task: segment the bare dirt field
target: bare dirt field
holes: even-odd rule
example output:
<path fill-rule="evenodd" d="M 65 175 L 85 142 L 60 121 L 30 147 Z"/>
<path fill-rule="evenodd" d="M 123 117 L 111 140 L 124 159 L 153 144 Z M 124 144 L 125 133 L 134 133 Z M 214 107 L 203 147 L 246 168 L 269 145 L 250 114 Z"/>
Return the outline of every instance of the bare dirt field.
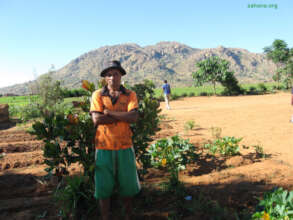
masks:
<path fill-rule="evenodd" d="M 198 192 L 202 192 L 217 200 L 222 207 L 232 207 L 237 211 L 245 208 L 252 209 L 258 202 L 256 198 L 261 196 L 263 192 L 277 186 L 281 186 L 289 190 L 293 190 L 293 123 L 289 123 L 290 117 L 293 113 L 293 108 L 290 104 L 290 93 L 278 93 L 269 95 L 253 96 L 225 97 L 196 97 L 179 99 L 170 103 L 172 110 L 165 110 L 165 105 L 161 102 L 162 113 L 164 118 L 160 126 L 162 129 L 156 134 L 155 139 L 165 138 L 178 134 L 184 138 L 188 138 L 190 142 L 199 147 L 213 138 L 210 127 L 218 127 L 222 129 L 221 136 L 232 136 L 244 139 L 239 143 L 247 148 L 241 148 L 241 155 L 227 158 L 221 157 L 209 157 L 205 155 L 201 156 L 196 164 L 189 165 L 187 170 L 180 173 L 180 179 L 194 192 L 193 196 L 196 196 Z M 54 184 L 42 182 L 42 177 L 45 173 L 42 155 L 42 142 L 26 133 L 23 127 L 16 127 L 0 130 L 0 155 L 5 153 L 0 160 L 0 219 L 59 219 L 53 213 L 54 208 L 50 200 Z M 150 184 L 159 180 L 163 177 L 162 173 L 153 171 L 147 175 L 144 182 Z M 254 145 L 262 146 L 267 157 L 263 158 L 256 157 Z M 184 132 L 184 124 L 191 120 L 195 121 L 197 126 L 191 130 Z M 159 218 L 152 217 L 148 219 L 168 219 L 163 215 L 153 214 Z M 210 219 L 193 217 L 188 219 Z M 47 217 L 41 218 L 42 213 Z"/>

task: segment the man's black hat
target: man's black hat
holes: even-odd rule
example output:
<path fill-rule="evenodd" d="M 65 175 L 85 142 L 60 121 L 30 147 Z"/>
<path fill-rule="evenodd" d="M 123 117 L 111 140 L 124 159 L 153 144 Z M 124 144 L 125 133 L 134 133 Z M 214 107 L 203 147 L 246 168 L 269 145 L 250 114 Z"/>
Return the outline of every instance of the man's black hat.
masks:
<path fill-rule="evenodd" d="M 122 68 L 120 62 L 116 60 L 112 60 L 114 61 L 107 62 L 104 64 L 103 69 L 100 75 L 101 77 L 105 77 L 105 74 L 111 69 L 118 69 L 121 73 L 121 75 L 126 75 L 126 71 Z"/>

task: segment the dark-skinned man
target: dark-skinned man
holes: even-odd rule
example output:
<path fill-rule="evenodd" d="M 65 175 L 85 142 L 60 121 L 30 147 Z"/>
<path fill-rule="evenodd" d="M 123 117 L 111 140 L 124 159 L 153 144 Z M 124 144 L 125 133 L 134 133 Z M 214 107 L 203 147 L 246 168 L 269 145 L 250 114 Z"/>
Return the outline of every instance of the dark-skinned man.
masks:
<path fill-rule="evenodd" d="M 132 133 L 130 127 L 130 123 L 135 123 L 138 117 L 138 103 L 136 93 L 127 89 L 121 85 L 121 77 L 125 75 L 126 71 L 122 68 L 119 61 L 114 60 L 107 63 L 101 73 L 101 76 L 105 78 L 107 85 L 101 89 L 94 92 L 92 96 L 90 111 L 96 130 L 95 142 L 96 152 L 95 188 L 95 196 L 99 201 L 102 216 L 102 220 L 110 220 L 110 198 L 113 192 L 114 186 L 118 187 L 118 192 L 122 199 L 125 211 L 125 220 L 130 219 L 132 214 L 132 197 L 140 191 L 140 184 L 138 178 L 136 167 L 136 163 L 134 151 L 132 144 Z"/>

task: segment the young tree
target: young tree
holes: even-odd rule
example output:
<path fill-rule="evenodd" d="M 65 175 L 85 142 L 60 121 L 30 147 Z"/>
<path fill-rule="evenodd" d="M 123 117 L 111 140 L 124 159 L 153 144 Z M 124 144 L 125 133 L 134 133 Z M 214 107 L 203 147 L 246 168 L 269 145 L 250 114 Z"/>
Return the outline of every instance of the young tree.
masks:
<path fill-rule="evenodd" d="M 232 88 L 235 88 L 235 84 L 238 85 L 238 80 L 234 77 L 233 72 L 229 71 L 229 62 L 216 56 L 212 56 L 205 60 L 201 61 L 196 64 L 196 67 L 198 67 L 197 71 L 192 73 L 192 76 L 195 82 L 195 86 L 200 86 L 207 82 L 211 82 L 213 84 L 214 94 L 216 94 L 216 83 L 219 82 L 229 90 Z"/>
<path fill-rule="evenodd" d="M 56 105 L 56 103 L 60 103 L 63 102 L 63 91 L 61 87 L 61 83 L 62 82 L 53 80 L 51 76 L 50 75 L 46 75 L 41 78 L 39 83 L 40 87 L 38 94 L 40 98 L 41 104 L 46 107 L 50 107 Z"/>
<path fill-rule="evenodd" d="M 264 52 L 269 60 L 272 60 L 277 66 L 277 75 L 280 68 L 284 68 L 287 61 L 289 60 L 290 56 L 290 50 L 288 47 L 286 42 L 282 40 L 278 39 L 276 39 L 271 46 L 266 47 L 264 48 Z M 281 77 L 277 76 L 278 77 L 273 77 L 277 80 L 278 86 L 279 89 L 279 84 Z"/>

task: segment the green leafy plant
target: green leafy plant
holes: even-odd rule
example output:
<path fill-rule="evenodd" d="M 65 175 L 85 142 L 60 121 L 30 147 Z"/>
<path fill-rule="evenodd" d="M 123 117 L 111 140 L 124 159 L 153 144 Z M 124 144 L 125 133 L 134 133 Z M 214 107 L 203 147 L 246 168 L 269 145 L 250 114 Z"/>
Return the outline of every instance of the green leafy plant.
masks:
<path fill-rule="evenodd" d="M 260 201 L 256 209 L 260 209 L 253 214 L 252 219 L 255 220 L 265 219 L 276 220 L 288 220 L 293 218 L 293 191 L 287 192 L 289 191 L 285 190 L 281 187 L 269 192 L 265 192 L 263 199 L 260 199 Z"/>
<path fill-rule="evenodd" d="M 159 168 L 166 168 L 171 175 L 170 176 L 169 181 L 172 186 L 178 185 L 179 181 L 178 174 L 179 176 L 179 171 L 185 169 L 187 164 L 194 161 L 199 156 L 195 152 L 195 146 L 187 140 L 182 139 L 178 136 L 174 136 L 168 139 L 162 139 L 153 144 L 149 147 L 148 152 L 151 158 L 151 163 L 154 167 Z"/>
<path fill-rule="evenodd" d="M 143 178 L 143 175 L 147 173 L 147 168 L 151 167 L 150 157 L 147 153 L 147 148 L 149 144 L 153 140 L 152 136 L 159 130 L 159 123 L 160 121 L 159 114 L 161 111 L 159 108 L 160 104 L 154 97 L 154 91 L 155 85 L 149 80 L 145 80 L 144 83 L 134 85 L 131 89 L 136 92 L 138 98 L 139 106 L 138 113 L 139 111 L 139 117 L 136 123 L 132 124 L 131 128 L 133 132 L 132 140 L 136 155 L 137 161 L 141 164 L 141 168 L 137 170 L 141 178 Z"/>
<path fill-rule="evenodd" d="M 64 179 L 65 184 L 59 184 L 54 194 L 54 198 L 56 202 L 60 205 L 60 211 L 59 213 L 63 218 L 68 219 L 84 220 L 88 219 L 88 216 L 92 215 L 96 210 L 98 206 L 97 202 L 93 196 L 94 193 L 91 186 L 91 181 L 88 177 L 84 176 L 75 176 L 71 177 L 68 177 Z"/>
<path fill-rule="evenodd" d="M 192 130 L 195 126 L 195 122 L 192 120 L 188 121 L 184 124 L 184 127 L 185 131 Z"/>
<path fill-rule="evenodd" d="M 232 156 L 237 155 L 240 153 L 239 148 L 240 150 L 239 143 L 242 139 L 243 138 L 239 138 L 231 137 L 225 136 L 227 137 L 219 138 L 213 141 L 213 143 L 206 144 L 205 143 L 204 148 L 210 150 L 208 151 L 214 155 L 217 153 L 218 153 L 225 156 Z"/>
<path fill-rule="evenodd" d="M 253 147 L 255 151 L 257 157 L 260 158 L 264 158 L 268 157 L 268 155 L 264 153 L 264 150 L 262 146 L 258 145 L 254 145 Z"/>

